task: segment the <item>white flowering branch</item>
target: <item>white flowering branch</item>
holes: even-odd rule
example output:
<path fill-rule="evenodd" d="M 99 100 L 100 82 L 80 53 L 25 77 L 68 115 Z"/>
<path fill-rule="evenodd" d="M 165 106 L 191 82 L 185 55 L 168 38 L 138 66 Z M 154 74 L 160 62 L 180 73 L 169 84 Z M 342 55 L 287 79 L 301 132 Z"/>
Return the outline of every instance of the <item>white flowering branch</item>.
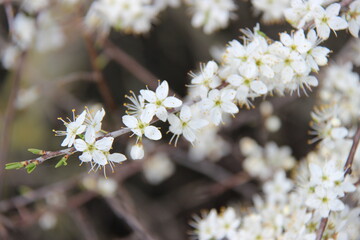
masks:
<path fill-rule="evenodd" d="M 355 154 L 356 154 L 356 151 L 359 144 L 360 138 L 360 123 L 353 138 L 353 142 L 351 148 L 346 162 L 344 166 L 344 176 L 349 175 L 351 174 L 352 170 L 352 166 Z M 324 232 L 326 228 L 328 221 L 328 217 L 324 218 L 321 218 L 320 224 L 318 229 L 316 233 L 316 240 L 321 240 Z"/>

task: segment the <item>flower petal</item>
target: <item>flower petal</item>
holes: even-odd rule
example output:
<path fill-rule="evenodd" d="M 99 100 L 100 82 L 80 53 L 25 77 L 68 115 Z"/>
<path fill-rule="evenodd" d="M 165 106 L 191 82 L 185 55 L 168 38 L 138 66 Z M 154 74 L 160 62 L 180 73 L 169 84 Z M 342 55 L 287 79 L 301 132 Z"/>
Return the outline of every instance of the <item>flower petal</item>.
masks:
<path fill-rule="evenodd" d="M 112 148 L 111 147 L 114 140 L 114 138 L 112 137 L 105 137 L 101 139 L 97 141 L 96 140 L 95 147 L 98 149 L 104 151 L 108 151 Z"/>
<path fill-rule="evenodd" d="M 102 165 L 100 166 L 105 166 L 107 163 L 107 158 L 105 154 L 101 151 L 97 150 L 95 150 L 92 155 L 93 157 L 94 162 L 97 164 Z"/>
<path fill-rule="evenodd" d="M 156 90 L 156 94 L 157 98 L 161 100 L 165 99 L 168 95 L 169 87 L 167 81 L 163 81 L 157 88 Z"/>
<path fill-rule="evenodd" d="M 108 160 L 112 162 L 119 163 L 126 160 L 127 159 L 125 155 L 124 154 L 116 153 L 112 153 L 114 154 L 110 154 L 108 157 Z"/>
<path fill-rule="evenodd" d="M 152 140 L 158 140 L 162 138 L 162 135 L 161 132 L 158 130 L 159 129 L 153 126 L 147 126 L 144 133 L 146 137 Z"/>
<path fill-rule="evenodd" d="M 173 108 L 180 107 L 182 105 L 182 101 L 175 97 L 168 97 L 163 101 L 163 105 L 168 108 Z"/>
<path fill-rule="evenodd" d="M 155 103 L 157 99 L 155 92 L 154 92 L 150 90 L 140 90 L 140 94 L 142 95 L 145 100 L 151 103 Z"/>
<path fill-rule="evenodd" d="M 135 128 L 137 126 L 138 122 L 138 121 L 135 117 L 127 115 L 126 115 L 122 117 L 122 120 L 125 125 L 129 128 Z"/>

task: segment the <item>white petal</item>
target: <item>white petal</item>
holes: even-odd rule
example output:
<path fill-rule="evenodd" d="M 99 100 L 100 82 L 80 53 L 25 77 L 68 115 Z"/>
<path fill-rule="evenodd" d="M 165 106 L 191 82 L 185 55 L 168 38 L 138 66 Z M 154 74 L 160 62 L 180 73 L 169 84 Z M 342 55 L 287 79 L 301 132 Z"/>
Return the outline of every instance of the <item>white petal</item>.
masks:
<path fill-rule="evenodd" d="M 330 34 L 330 28 L 325 24 L 318 24 L 320 25 L 316 25 L 316 29 L 319 37 L 325 40 L 326 39 L 328 39 Z"/>
<path fill-rule="evenodd" d="M 180 115 L 180 119 L 184 122 L 188 122 L 191 118 L 192 117 L 191 108 L 189 106 L 185 105 L 181 108 Z"/>
<path fill-rule="evenodd" d="M 90 127 L 91 128 L 87 128 L 85 135 L 85 141 L 90 144 L 93 144 L 95 141 L 95 132 L 94 128 Z"/>
<path fill-rule="evenodd" d="M 156 111 L 156 115 L 161 121 L 165 122 L 167 120 L 168 114 L 167 109 L 166 111 L 165 107 L 161 107 L 163 106 L 159 107 Z"/>
<path fill-rule="evenodd" d="M 210 91 L 208 95 L 208 98 L 211 100 L 216 100 L 220 95 L 220 91 L 218 89 L 214 89 Z"/>
<path fill-rule="evenodd" d="M 160 85 L 161 86 L 158 86 L 156 90 L 156 94 L 157 98 L 161 100 L 165 99 L 168 95 L 169 87 L 167 81 L 163 81 Z"/>
<path fill-rule="evenodd" d="M 337 3 L 334 3 L 332 4 L 326 8 L 326 14 L 329 16 L 337 16 L 339 13 L 341 6 L 341 5 Z"/>
<path fill-rule="evenodd" d="M 181 126 L 181 122 L 179 118 L 174 114 L 170 114 L 168 117 L 168 121 L 170 124 L 171 125 L 176 127 L 180 127 Z"/>
<path fill-rule="evenodd" d="M 327 56 L 330 51 L 328 48 L 322 47 L 317 47 L 312 50 L 312 55 L 314 58 L 316 62 L 319 66 L 323 66 L 327 64 L 328 61 L 326 56 Z"/>
<path fill-rule="evenodd" d="M 71 147 L 73 144 L 76 136 L 72 134 L 67 134 L 65 138 L 61 144 L 62 148 L 63 147 L 67 145 L 69 147 Z"/>
<path fill-rule="evenodd" d="M 227 79 L 226 81 L 230 83 L 231 85 L 236 87 L 241 85 L 242 84 L 244 80 L 243 77 L 242 77 L 239 75 L 232 74 L 234 75 L 230 75 Z"/>
<path fill-rule="evenodd" d="M 293 69 L 292 68 L 287 66 L 287 67 L 284 68 L 281 73 L 281 79 L 284 83 L 288 83 L 293 79 L 294 73 Z"/>
<path fill-rule="evenodd" d="M 203 99 L 200 103 L 200 107 L 204 110 L 209 110 L 214 107 L 214 103 L 215 105 L 214 101 L 213 101 L 209 99 Z"/>
<path fill-rule="evenodd" d="M 74 145 L 74 146 L 77 151 L 81 151 L 81 152 L 85 151 L 88 147 L 86 142 L 84 140 L 80 139 L 76 139 Z"/>
<path fill-rule="evenodd" d="M 321 178 L 319 177 L 322 176 L 322 170 L 317 164 L 311 163 L 309 164 L 309 168 L 311 175 L 311 181 L 313 181 L 315 179 Z M 313 183 L 320 184 L 320 182 L 318 182 L 316 181 L 316 182 Z"/>
<path fill-rule="evenodd" d="M 340 17 L 337 17 L 329 19 L 328 24 L 329 25 L 331 29 L 335 30 L 339 30 L 346 29 L 348 26 L 347 21 L 344 19 Z"/>
<path fill-rule="evenodd" d="M 82 125 L 85 119 L 86 113 L 85 109 L 77 118 L 75 122 L 77 126 Z"/>
<path fill-rule="evenodd" d="M 213 75 L 217 72 L 218 68 L 218 64 L 217 66 L 216 62 L 212 61 L 209 61 L 206 65 L 205 70 L 204 68 L 204 73 L 209 76 Z"/>
<path fill-rule="evenodd" d="M 266 65 L 261 65 L 260 68 L 261 73 L 266 77 L 271 78 L 275 77 L 274 76 L 274 72 L 272 68 L 270 66 Z"/>
<path fill-rule="evenodd" d="M 122 118 L 123 123 L 129 128 L 135 128 L 137 126 L 138 122 L 138 121 L 135 117 L 127 115 L 124 115 Z"/>
<path fill-rule="evenodd" d="M 146 104 L 145 108 L 140 117 L 141 121 L 146 123 L 150 123 L 150 122 L 153 118 L 156 113 L 157 107 L 155 104 Z"/>
<path fill-rule="evenodd" d="M 79 159 L 83 162 L 90 162 L 92 159 L 92 155 L 88 152 L 84 152 L 83 154 L 79 156 Z"/>
<path fill-rule="evenodd" d="M 183 134 L 184 138 L 188 140 L 188 141 L 192 143 L 194 142 L 196 137 L 193 131 L 188 127 L 186 127 L 185 129 L 184 127 Z"/>
<path fill-rule="evenodd" d="M 86 125 L 80 125 L 77 130 L 76 133 L 76 135 L 80 134 L 84 132 L 86 128 Z"/>
<path fill-rule="evenodd" d="M 158 130 L 159 129 L 153 126 L 149 126 L 145 128 L 145 133 L 144 133 L 146 137 L 152 140 L 158 140 L 162 138 L 162 136 L 161 132 Z"/>
<path fill-rule="evenodd" d="M 360 26 L 354 21 L 350 21 L 349 24 L 349 30 L 353 37 L 354 36 L 356 38 L 358 38 Z"/>
<path fill-rule="evenodd" d="M 232 89 L 223 89 L 221 92 L 221 97 L 222 101 L 231 101 L 235 98 L 236 94 L 236 91 Z"/>
<path fill-rule="evenodd" d="M 144 152 L 143 145 L 139 144 L 135 144 L 137 145 L 132 146 L 130 153 L 130 155 L 133 160 L 142 159 L 144 156 Z"/>
<path fill-rule="evenodd" d="M 168 108 L 176 108 L 181 106 L 182 105 L 182 101 L 175 97 L 168 97 L 163 101 L 163 105 Z"/>
<path fill-rule="evenodd" d="M 256 80 L 258 81 L 254 81 L 250 83 L 250 88 L 256 93 L 262 95 L 267 93 L 267 87 L 262 81 Z"/>
<path fill-rule="evenodd" d="M 119 163 L 126 160 L 127 159 L 125 155 L 124 154 L 116 153 L 112 153 L 114 154 L 110 154 L 108 157 L 108 160 L 112 162 Z"/>
<path fill-rule="evenodd" d="M 142 95 L 145 100 L 151 103 L 155 103 L 157 99 L 156 96 L 155 92 L 154 92 L 150 90 L 140 90 L 140 94 Z"/>
<path fill-rule="evenodd" d="M 342 139 L 346 137 L 348 133 L 348 130 L 344 127 L 340 127 L 332 129 L 331 134 L 331 136 L 335 139 Z"/>
<path fill-rule="evenodd" d="M 224 102 L 223 104 L 222 102 L 221 108 L 224 112 L 228 113 L 233 114 L 237 113 L 239 110 L 238 108 L 234 103 L 230 102 Z"/>
<path fill-rule="evenodd" d="M 105 137 L 101 139 L 97 141 L 96 140 L 95 147 L 98 149 L 104 151 L 108 151 L 110 150 L 113 143 L 114 139 L 113 137 Z"/>
<path fill-rule="evenodd" d="M 103 166 L 107 164 L 107 158 L 105 154 L 101 151 L 97 150 L 95 150 L 92 155 L 93 157 L 93 159 L 95 163 L 100 165 Z"/>
<path fill-rule="evenodd" d="M 210 123 L 206 120 L 202 119 L 196 119 L 192 120 L 188 123 L 189 127 L 190 127 L 195 130 L 201 129 L 202 128 L 208 125 Z"/>
<path fill-rule="evenodd" d="M 343 202 L 338 199 L 335 199 L 331 201 L 330 202 L 329 204 L 330 210 L 335 211 L 340 211 L 344 209 L 345 207 Z"/>
<path fill-rule="evenodd" d="M 211 120 L 215 125 L 219 125 L 222 120 L 222 113 L 220 109 L 218 108 L 214 108 L 216 109 L 212 109 L 210 113 L 211 119 Z"/>
<path fill-rule="evenodd" d="M 289 46 L 292 45 L 293 41 L 291 37 L 286 33 L 281 33 L 280 36 L 280 40 L 285 46 Z"/>

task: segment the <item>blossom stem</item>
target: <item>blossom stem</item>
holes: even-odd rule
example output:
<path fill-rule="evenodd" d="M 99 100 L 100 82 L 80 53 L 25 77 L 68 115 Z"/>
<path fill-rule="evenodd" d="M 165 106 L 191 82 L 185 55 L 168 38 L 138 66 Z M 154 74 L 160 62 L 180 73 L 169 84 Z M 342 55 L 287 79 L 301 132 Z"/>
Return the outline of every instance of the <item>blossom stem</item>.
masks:
<path fill-rule="evenodd" d="M 316 236 L 316 240 L 321 240 L 327 224 L 328 220 L 328 218 L 322 218 L 320 224 L 319 229 L 317 231 Z"/>
<path fill-rule="evenodd" d="M 353 139 L 353 143 L 351 149 L 344 167 L 344 171 L 345 171 L 344 175 L 351 174 L 352 170 L 352 166 L 354 158 L 357 148 L 359 144 L 360 138 L 360 123 L 359 125 Z"/>

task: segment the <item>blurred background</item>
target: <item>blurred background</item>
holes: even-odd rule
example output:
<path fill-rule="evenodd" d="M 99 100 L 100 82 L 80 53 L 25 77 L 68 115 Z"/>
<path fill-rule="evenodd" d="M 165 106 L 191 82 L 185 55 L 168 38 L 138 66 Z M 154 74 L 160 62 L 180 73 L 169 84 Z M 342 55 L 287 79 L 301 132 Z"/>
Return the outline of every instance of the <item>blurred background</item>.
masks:
<path fill-rule="evenodd" d="M 126 58 L 121 65 L 107 54 L 102 41 L 96 43 L 97 63 L 110 90 L 110 103 L 105 101 L 93 79 L 92 64 L 84 37 L 75 31 L 71 21 L 64 24 L 66 43 L 61 48 L 48 52 L 28 51 L 24 59 L 17 87 L 14 83 L 18 73 L 0 67 L 0 121 L 1 125 L 0 198 L 0 239 L 167 239 L 176 240 L 191 238 L 191 223 L 196 215 L 201 215 L 201 209 L 220 208 L 225 205 L 239 205 L 243 207 L 250 205 L 254 194 L 259 194 L 258 182 L 245 175 L 242 166 L 243 157 L 239 148 L 239 140 L 247 135 L 262 145 L 269 141 L 275 141 L 279 146 L 288 145 L 297 159 L 304 157 L 313 146 L 307 144 L 310 117 L 310 113 L 316 100 L 316 90 L 307 96 L 268 97 L 275 115 L 281 120 L 281 128 L 273 132 L 267 130 L 264 126 L 265 115 L 260 112 L 259 102 L 254 103 L 255 109 L 243 109 L 220 130 L 219 134 L 226 143 L 226 150 L 215 159 L 206 158 L 201 161 L 194 161 L 189 153 L 189 144 L 181 139 L 176 148 L 168 143 L 171 136 L 164 125 L 159 124 L 165 137 L 157 144 L 145 143 L 147 153 L 145 159 L 135 161 L 130 159 L 115 168 L 115 173 L 108 172 L 108 179 L 104 179 L 102 171 L 88 173 L 89 165 L 79 166 L 77 155 L 70 157 L 68 165 L 55 169 L 58 159 L 52 159 L 37 167 L 30 175 L 24 169 L 3 171 L 6 163 L 35 158 L 27 149 L 32 148 L 48 150 L 59 150 L 63 137 L 55 137 L 51 129 L 64 130 L 63 123 L 56 118 L 71 117 L 71 110 L 75 108 L 79 114 L 86 105 L 91 109 L 105 108 L 107 112 L 103 124 L 103 129 L 113 131 L 123 127 L 121 118 L 125 111 L 123 103 L 127 102 L 124 96 L 131 90 L 137 94 L 139 90 L 145 88 L 145 83 L 129 69 L 134 65 Z M 238 1 L 237 18 L 232 21 L 227 29 L 208 35 L 192 27 L 187 9 L 183 7 L 166 9 L 159 17 L 157 22 L 149 33 L 141 36 L 127 35 L 117 32 L 111 32 L 109 39 L 111 46 L 119 49 L 123 55 L 135 61 L 157 79 L 166 80 L 179 97 L 184 97 L 190 80 L 189 71 L 198 72 L 201 64 L 215 58 L 230 40 L 239 38 L 241 28 L 253 28 L 260 19 L 252 14 L 252 8 L 250 2 Z M 136 140 L 127 134 L 115 139 L 114 151 L 123 153 L 128 156 L 130 145 Z M 262 31 L 272 38 L 277 40 L 279 31 L 291 30 L 290 26 L 285 24 L 261 25 Z M 9 32 L 4 5 L 0 5 L 0 34 L 5 42 Z M 345 34 L 325 42 L 335 52 L 347 42 Z M 18 91 L 13 110 L 9 112 L 9 101 L 15 85 Z"/>

